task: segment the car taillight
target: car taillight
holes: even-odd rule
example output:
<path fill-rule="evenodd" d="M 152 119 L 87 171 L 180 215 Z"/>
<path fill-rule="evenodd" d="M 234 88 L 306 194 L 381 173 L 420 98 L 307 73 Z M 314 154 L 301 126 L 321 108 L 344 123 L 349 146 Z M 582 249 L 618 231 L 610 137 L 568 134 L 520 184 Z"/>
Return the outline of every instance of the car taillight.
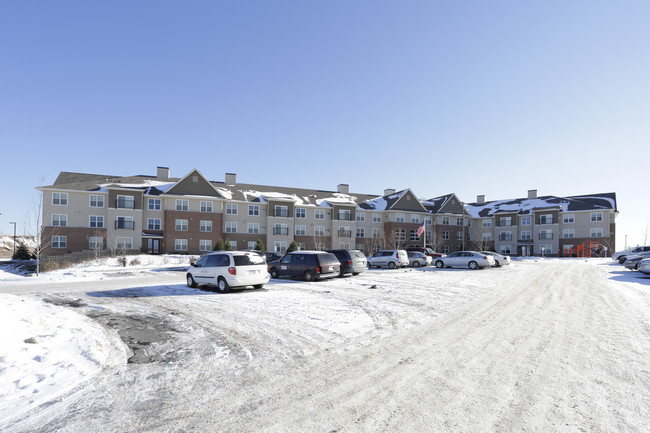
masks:
<path fill-rule="evenodd" d="M 321 268 L 319 265 L 316 269 L 316 273 L 319 274 L 321 273 Z"/>
<path fill-rule="evenodd" d="M 235 275 L 237 274 L 236 269 L 235 267 L 230 267 L 229 266 L 228 271 L 231 275 Z"/>
<path fill-rule="evenodd" d="M 396 253 L 396 258 L 399 258 L 399 253 Z"/>
<path fill-rule="evenodd" d="M 347 264 L 350 265 L 352 265 L 352 261 L 351 260 L 347 260 Z"/>

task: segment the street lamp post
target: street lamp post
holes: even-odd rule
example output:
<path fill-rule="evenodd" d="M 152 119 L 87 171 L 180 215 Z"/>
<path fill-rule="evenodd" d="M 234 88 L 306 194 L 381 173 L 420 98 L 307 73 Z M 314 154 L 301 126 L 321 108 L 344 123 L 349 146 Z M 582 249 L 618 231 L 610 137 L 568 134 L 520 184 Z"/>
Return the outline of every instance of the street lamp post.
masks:
<path fill-rule="evenodd" d="M 14 227 L 13 244 L 13 253 L 15 257 L 16 247 L 16 222 L 10 222 L 11 225 L 12 223 Z"/>

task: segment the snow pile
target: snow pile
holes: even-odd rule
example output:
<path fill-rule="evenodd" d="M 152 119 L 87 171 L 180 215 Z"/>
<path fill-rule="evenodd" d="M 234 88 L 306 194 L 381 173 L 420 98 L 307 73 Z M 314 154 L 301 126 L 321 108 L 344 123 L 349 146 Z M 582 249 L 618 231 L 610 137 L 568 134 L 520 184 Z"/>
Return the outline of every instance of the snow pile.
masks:
<path fill-rule="evenodd" d="M 101 326 L 82 315 L 63 307 L 44 302 L 38 299 L 0 293 L 0 303 L 2 307 L 0 318 L 0 407 L 0 421 L 30 409 L 68 391 L 80 383 L 90 378 L 105 365 L 115 359 L 115 344 Z"/>

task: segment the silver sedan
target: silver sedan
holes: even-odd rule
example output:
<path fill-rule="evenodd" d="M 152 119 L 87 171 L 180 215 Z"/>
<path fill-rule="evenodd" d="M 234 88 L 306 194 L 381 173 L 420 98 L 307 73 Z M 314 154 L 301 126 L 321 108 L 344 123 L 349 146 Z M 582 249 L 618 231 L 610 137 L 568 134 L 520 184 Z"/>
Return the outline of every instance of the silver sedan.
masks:
<path fill-rule="evenodd" d="M 458 251 L 449 254 L 445 257 L 437 258 L 435 260 L 435 265 L 437 268 L 450 267 L 461 267 L 473 269 L 483 268 L 493 266 L 495 265 L 495 261 L 492 256 L 473 251 Z"/>

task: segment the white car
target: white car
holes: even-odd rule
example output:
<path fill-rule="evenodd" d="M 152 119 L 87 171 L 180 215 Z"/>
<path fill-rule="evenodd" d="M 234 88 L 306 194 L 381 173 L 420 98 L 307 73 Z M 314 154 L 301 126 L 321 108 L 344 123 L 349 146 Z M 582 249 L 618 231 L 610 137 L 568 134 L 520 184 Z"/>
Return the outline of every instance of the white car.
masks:
<path fill-rule="evenodd" d="M 466 267 L 472 269 L 490 267 L 495 265 L 495 261 L 492 256 L 473 251 L 458 251 L 449 254 L 445 257 L 435 259 L 435 265 L 437 268 L 450 267 Z"/>
<path fill-rule="evenodd" d="M 367 258 L 368 268 L 373 266 L 380 267 L 388 267 L 392 269 L 398 267 L 405 267 L 409 265 L 409 259 L 406 250 L 382 250 L 377 252 L 373 255 Z"/>
<path fill-rule="evenodd" d="M 432 258 L 420 252 L 410 251 L 407 253 L 409 261 L 409 266 L 419 267 L 422 266 L 431 266 Z"/>
<path fill-rule="evenodd" d="M 639 254 L 650 250 L 650 246 L 639 246 L 631 250 L 616 252 L 612 255 L 612 259 L 617 261 L 621 264 L 623 264 L 627 258 L 627 257 L 635 254 Z"/>
<path fill-rule="evenodd" d="M 650 259 L 644 259 L 639 262 L 637 269 L 638 271 L 646 274 L 650 274 Z"/>
<path fill-rule="evenodd" d="M 262 288 L 270 279 L 266 262 L 264 257 L 254 252 L 236 251 L 232 252 L 216 251 L 207 254 L 202 257 L 187 270 L 186 278 L 188 287 L 196 287 L 200 285 L 207 285 L 216 286 L 219 292 L 228 292 L 230 288 L 252 286 L 256 289 Z"/>
<path fill-rule="evenodd" d="M 492 256 L 494 258 L 495 264 L 494 266 L 499 267 L 504 265 L 508 265 L 512 262 L 510 256 L 503 255 L 495 252 L 483 251 L 479 253 Z"/>

